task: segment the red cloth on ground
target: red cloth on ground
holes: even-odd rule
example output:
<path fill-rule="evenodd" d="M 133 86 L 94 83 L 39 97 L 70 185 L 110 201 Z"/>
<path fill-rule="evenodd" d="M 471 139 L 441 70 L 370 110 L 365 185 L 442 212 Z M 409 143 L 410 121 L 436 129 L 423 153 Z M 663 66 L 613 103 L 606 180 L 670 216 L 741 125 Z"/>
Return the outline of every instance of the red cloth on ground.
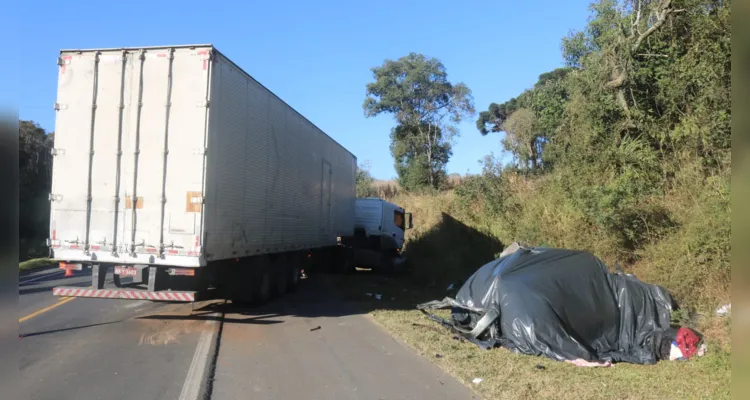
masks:
<path fill-rule="evenodd" d="M 696 333 L 691 329 L 683 327 L 678 329 L 676 337 L 677 344 L 684 357 L 687 359 L 691 358 L 697 351 L 698 346 L 700 342 L 700 339 Z"/>

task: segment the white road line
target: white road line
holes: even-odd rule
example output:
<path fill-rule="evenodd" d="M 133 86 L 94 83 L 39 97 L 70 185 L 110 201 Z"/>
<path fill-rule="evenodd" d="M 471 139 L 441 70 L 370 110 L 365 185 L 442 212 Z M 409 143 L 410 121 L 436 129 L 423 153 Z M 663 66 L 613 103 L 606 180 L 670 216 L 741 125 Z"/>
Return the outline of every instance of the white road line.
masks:
<path fill-rule="evenodd" d="M 59 270 L 54 272 L 35 277 L 36 278 L 28 279 L 23 281 L 19 281 L 19 284 L 24 284 L 30 282 L 36 281 L 41 279 L 49 277 L 56 274 L 64 272 L 63 270 Z"/>
<path fill-rule="evenodd" d="M 209 320 L 204 323 L 207 325 L 216 325 L 202 332 L 180 395 L 178 400 L 198 400 L 204 398 L 202 393 L 204 378 L 209 362 L 209 354 L 214 336 L 218 332 L 219 321 L 221 317 L 220 313 L 208 314 L 210 318 L 216 318 L 216 320 Z"/>

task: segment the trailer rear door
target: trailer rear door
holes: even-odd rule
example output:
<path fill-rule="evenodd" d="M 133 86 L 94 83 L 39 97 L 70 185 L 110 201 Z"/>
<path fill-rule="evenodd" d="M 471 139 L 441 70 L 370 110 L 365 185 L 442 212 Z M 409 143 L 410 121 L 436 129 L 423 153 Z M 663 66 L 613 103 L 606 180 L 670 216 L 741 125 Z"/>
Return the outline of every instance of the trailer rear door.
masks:
<path fill-rule="evenodd" d="M 127 263 L 157 263 L 197 266 L 200 252 L 206 125 L 211 48 L 164 48 L 70 51 L 61 51 L 55 135 L 55 156 L 53 168 L 51 242 L 57 259 L 107 261 Z"/>

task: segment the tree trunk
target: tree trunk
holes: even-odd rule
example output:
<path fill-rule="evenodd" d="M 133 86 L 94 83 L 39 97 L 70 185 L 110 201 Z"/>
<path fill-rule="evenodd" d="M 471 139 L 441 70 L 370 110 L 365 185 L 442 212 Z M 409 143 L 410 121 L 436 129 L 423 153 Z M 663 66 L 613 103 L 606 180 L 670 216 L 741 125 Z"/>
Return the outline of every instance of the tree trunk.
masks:
<path fill-rule="evenodd" d="M 427 132 L 428 138 L 427 149 L 428 167 L 429 171 L 428 176 L 429 185 L 434 188 L 434 174 L 432 162 L 432 151 L 433 147 L 432 140 L 432 126 L 428 124 L 428 134 Z"/>
<path fill-rule="evenodd" d="M 536 169 L 537 163 L 536 164 L 537 158 L 536 151 L 533 145 L 534 138 L 530 140 L 532 141 L 527 142 L 526 145 L 528 152 L 531 164 L 531 169 Z"/>

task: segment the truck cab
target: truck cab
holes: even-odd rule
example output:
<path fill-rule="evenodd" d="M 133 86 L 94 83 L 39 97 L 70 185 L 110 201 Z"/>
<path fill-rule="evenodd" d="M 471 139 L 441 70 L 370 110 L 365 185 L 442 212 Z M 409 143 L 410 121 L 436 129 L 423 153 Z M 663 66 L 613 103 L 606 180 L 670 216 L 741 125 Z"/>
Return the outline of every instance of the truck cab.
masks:
<path fill-rule="evenodd" d="M 403 208 L 382 199 L 376 198 L 362 198 L 356 199 L 355 208 L 355 234 L 366 236 L 368 243 L 367 247 L 373 250 L 401 250 L 404 244 L 404 240 L 405 230 L 411 228 L 412 224 L 412 218 L 410 213 L 406 213 Z"/>

